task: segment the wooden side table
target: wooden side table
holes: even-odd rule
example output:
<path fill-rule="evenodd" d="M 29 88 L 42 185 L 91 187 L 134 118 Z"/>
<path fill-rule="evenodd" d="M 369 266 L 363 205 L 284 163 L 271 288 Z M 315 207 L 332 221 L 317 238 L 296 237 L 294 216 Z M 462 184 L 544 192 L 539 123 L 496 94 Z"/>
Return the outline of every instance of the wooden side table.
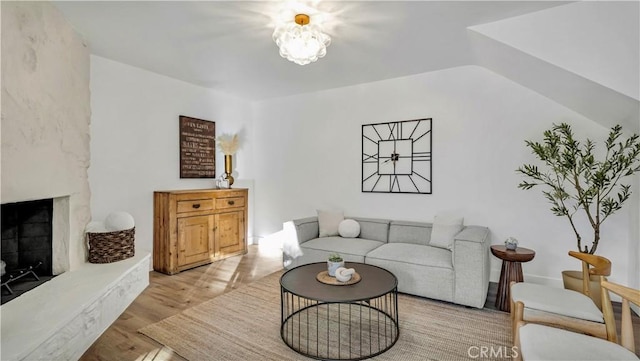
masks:
<path fill-rule="evenodd" d="M 510 288 L 509 286 L 512 281 L 519 282 L 523 282 L 523 276 L 521 263 L 531 261 L 535 256 L 535 251 L 533 250 L 521 247 L 517 247 L 516 250 L 507 250 L 505 246 L 501 245 L 491 245 L 491 250 L 492 254 L 503 261 L 501 271 L 495 306 L 502 311 L 510 312 Z"/>

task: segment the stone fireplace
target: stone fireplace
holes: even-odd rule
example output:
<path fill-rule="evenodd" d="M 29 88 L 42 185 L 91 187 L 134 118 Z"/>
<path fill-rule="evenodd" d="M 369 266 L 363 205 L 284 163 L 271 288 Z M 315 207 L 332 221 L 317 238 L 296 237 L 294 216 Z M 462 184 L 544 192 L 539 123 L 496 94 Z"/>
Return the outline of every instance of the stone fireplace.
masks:
<path fill-rule="evenodd" d="M 2 287 L 2 304 L 36 287 L 55 276 L 69 270 L 69 236 L 68 197 L 59 197 L 38 200 L 1 204 L 1 258 L 5 263 L 5 274 L 2 279 L 3 284 L 7 282 L 6 286 Z"/>
<path fill-rule="evenodd" d="M 46 199 L 51 199 L 51 273 L 58 276 L 0 307 L 2 360 L 76 360 L 123 311 L 148 284 L 150 254 L 139 254 L 129 259 L 108 264 L 91 264 L 87 262 L 87 252 L 84 240 L 84 230 L 91 217 L 88 171 L 90 164 L 90 63 L 89 48 L 52 2 L 0 1 L 2 21 L 1 64 L 2 70 L 1 142 L 0 203 L 4 204 Z"/>
<path fill-rule="evenodd" d="M 53 238 L 52 273 L 57 274 L 76 269 L 86 263 L 86 252 L 83 240 L 83 229 L 90 219 L 90 192 L 88 178 L 88 170 L 90 163 L 90 122 L 89 53 L 87 47 L 52 4 L 27 2 L 2 3 L 2 99 L 1 200 L 2 204 L 24 202 L 43 199 L 53 199 Z"/>
<path fill-rule="evenodd" d="M 39 260 L 43 262 L 37 273 L 43 275 L 57 275 L 69 270 L 69 196 L 2 204 L 2 258 L 7 264 L 7 270 L 28 266 Z"/>
<path fill-rule="evenodd" d="M 52 229 L 53 199 L 48 199 L 34 201 L 3 204 L 0 213 L 2 217 L 1 226 L 2 230 L 1 247 L 1 258 L 6 264 L 6 271 L 10 273 L 15 270 L 34 267 L 34 272 L 40 276 L 48 276 L 53 275 L 52 266 Z"/>

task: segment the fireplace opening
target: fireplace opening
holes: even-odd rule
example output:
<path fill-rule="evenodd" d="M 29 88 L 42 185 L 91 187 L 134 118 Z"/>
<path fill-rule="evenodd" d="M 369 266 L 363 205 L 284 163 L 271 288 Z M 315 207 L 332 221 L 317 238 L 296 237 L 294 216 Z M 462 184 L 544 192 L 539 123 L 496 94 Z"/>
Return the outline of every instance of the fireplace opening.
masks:
<path fill-rule="evenodd" d="M 40 200 L 14 203 L 1 204 L 1 250 L 2 270 L 1 303 L 3 304 L 38 286 L 54 277 L 52 269 L 53 255 L 52 247 L 53 239 L 52 232 L 53 216 L 53 199 Z"/>

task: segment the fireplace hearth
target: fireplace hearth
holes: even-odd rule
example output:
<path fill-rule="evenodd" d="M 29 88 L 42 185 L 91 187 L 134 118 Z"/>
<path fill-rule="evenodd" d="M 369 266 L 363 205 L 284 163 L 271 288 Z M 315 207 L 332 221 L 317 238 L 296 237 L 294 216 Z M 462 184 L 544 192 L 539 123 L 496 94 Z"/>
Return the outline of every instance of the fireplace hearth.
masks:
<path fill-rule="evenodd" d="M 52 242 L 53 199 L 1 204 L 1 259 L 6 265 L 5 272 L 2 276 L 1 298 L 2 304 L 7 302 L 53 278 L 52 265 Z"/>

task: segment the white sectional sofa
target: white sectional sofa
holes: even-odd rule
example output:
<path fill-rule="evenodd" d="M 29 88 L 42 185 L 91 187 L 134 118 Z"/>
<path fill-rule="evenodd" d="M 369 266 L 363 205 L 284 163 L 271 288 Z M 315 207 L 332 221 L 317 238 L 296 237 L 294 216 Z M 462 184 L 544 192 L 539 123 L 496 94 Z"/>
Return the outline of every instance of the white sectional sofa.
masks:
<path fill-rule="evenodd" d="M 398 279 L 398 291 L 409 294 L 480 308 L 484 307 L 488 289 L 490 268 L 489 255 L 490 236 L 488 228 L 479 226 L 464 226 L 447 247 L 431 244 L 432 223 L 412 222 L 348 217 L 357 221 L 360 226 L 360 235 L 356 238 L 344 238 L 339 236 L 319 237 L 319 229 L 318 216 L 290 221 L 290 232 L 295 232 L 295 252 L 291 252 L 291 247 L 285 249 L 284 260 L 287 268 L 292 268 L 304 264 L 327 261 L 329 254 L 337 252 L 348 262 L 360 262 L 382 267 L 392 272 Z"/>

